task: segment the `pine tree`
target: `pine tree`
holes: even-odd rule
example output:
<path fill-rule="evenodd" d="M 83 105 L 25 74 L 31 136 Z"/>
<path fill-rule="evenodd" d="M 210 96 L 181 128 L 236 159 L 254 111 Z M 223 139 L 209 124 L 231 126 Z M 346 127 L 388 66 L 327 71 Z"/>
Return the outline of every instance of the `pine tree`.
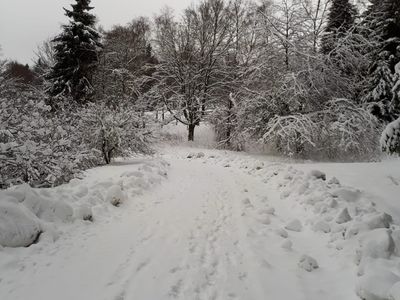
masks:
<path fill-rule="evenodd" d="M 343 38 L 350 29 L 354 24 L 357 11 L 355 7 L 347 0 L 333 0 L 329 11 L 328 18 L 328 22 L 321 43 L 321 52 L 324 54 L 332 54 L 337 45 L 340 38 Z"/>
<path fill-rule="evenodd" d="M 94 8 L 89 6 L 91 0 L 74 0 L 77 2 L 71 5 L 73 10 L 64 9 L 65 14 L 70 20 L 68 24 L 62 26 L 63 32 L 54 39 L 53 38 L 55 57 L 55 64 L 49 73 L 46 77 L 50 84 L 47 90 L 50 96 L 54 97 L 61 96 L 71 96 L 77 103 L 85 103 L 93 96 L 92 76 L 98 61 L 98 53 L 101 46 L 100 41 L 100 34 L 94 29 L 95 21 L 95 16 L 88 12 Z"/>
<path fill-rule="evenodd" d="M 386 122 L 390 122 L 396 119 L 400 113 L 400 64 L 400 2 L 397 0 L 383 0 L 381 1 L 374 1 L 368 9 L 366 19 L 369 32 L 368 38 L 377 46 L 371 55 L 371 61 L 370 74 L 368 82 L 368 89 L 364 101 L 370 104 L 371 112 L 382 121 Z"/>

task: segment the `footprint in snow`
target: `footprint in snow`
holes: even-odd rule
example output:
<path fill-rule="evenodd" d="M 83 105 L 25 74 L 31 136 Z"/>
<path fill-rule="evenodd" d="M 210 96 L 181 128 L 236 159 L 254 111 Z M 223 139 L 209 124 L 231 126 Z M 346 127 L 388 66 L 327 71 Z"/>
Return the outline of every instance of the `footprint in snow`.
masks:
<path fill-rule="evenodd" d="M 291 250 L 292 249 L 292 245 L 293 245 L 292 241 L 288 239 L 286 239 L 281 245 L 281 247 L 287 250 Z"/>
<path fill-rule="evenodd" d="M 270 215 L 274 215 L 275 213 L 275 209 L 272 207 L 266 207 L 268 208 L 261 209 L 257 212 L 261 215 L 264 214 Z"/>
<path fill-rule="evenodd" d="M 182 286 L 183 282 L 183 280 L 182 279 L 177 282 L 177 283 L 172 286 L 171 287 L 169 292 L 168 295 L 173 297 L 176 298 L 179 296 Z"/>
<path fill-rule="evenodd" d="M 147 261 L 144 261 L 138 264 L 138 266 L 136 268 L 136 272 L 139 272 L 145 267 L 149 264 L 150 260 L 145 260 Z"/>
<path fill-rule="evenodd" d="M 172 274 L 177 272 L 181 270 L 181 268 L 179 267 L 175 267 L 169 270 L 171 271 L 168 271 Z"/>
<path fill-rule="evenodd" d="M 267 215 L 261 215 L 258 219 L 259 222 L 265 225 L 267 225 L 271 224 L 271 221 L 269 216 Z"/>
<path fill-rule="evenodd" d="M 253 204 L 250 202 L 249 198 L 246 198 L 242 200 L 242 204 L 243 204 L 245 208 L 254 208 Z"/>

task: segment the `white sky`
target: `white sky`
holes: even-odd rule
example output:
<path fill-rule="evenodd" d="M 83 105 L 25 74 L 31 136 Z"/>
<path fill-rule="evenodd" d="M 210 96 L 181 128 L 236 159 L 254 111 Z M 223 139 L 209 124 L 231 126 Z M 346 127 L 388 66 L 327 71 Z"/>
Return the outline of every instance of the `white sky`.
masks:
<path fill-rule="evenodd" d="M 61 23 L 66 23 L 67 19 L 64 15 L 63 7 L 70 8 L 69 4 L 75 2 L 72 0 L 0 0 L 0 43 L 2 50 L 2 58 L 12 59 L 16 59 L 22 63 L 26 63 L 31 64 L 34 57 L 34 53 L 38 45 L 49 37 L 53 36 L 59 32 Z M 140 16 L 144 16 L 151 17 L 161 9 L 167 5 L 175 10 L 177 14 L 192 3 L 197 2 L 194 0 L 92 0 L 91 5 L 96 8 L 91 11 L 97 15 L 100 24 L 106 29 L 115 24 L 125 24 L 134 18 Z"/>

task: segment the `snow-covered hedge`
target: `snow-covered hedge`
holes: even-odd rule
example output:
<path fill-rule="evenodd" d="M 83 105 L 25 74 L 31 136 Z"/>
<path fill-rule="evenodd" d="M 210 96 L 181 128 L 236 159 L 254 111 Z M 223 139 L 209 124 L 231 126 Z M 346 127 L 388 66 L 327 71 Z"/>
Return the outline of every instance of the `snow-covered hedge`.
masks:
<path fill-rule="evenodd" d="M 73 178 L 81 171 L 100 164 L 104 161 L 109 164 L 113 156 L 126 156 L 133 153 L 151 153 L 148 142 L 149 130 L 143 128 L 143 117 L 134 110 L 134 106 L 126 103 L 117 105 L 109 106 L 102 102 L 89 104 L 85 107 L 74 105 L 70 99 L 60 97 L 55 100 L 53 110 L 46 102 L 47 97 L 43 92 L 32 87 L 22 86 L 12 80 L 7 79 L 1 70 L 0 66 L 0 189 L 23 183 L 28 183 L 33 186 L 53 186 L 67 182 Z"/>

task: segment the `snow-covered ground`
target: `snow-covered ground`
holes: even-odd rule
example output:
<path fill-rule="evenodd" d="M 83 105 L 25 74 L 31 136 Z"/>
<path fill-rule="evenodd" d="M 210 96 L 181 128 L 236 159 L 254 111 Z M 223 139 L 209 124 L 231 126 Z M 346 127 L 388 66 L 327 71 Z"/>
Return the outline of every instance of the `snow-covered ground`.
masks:
<path fill-rule="evenodd" d="M 208 149 L 201 150 L 191 147 L 166 146 L 160 150 L 159 157 L 117 163 L 88 171 L 85 177 L 54 189 L 33 190 L 26 187 L 0 194 L 15 211 L 20 212 L 42 232 L 36 244 L 26 248 L 0 247 L 0 300 L 31 299 L 35 300 L 66 299 L 105 300 L 152 299 L 302 299 L 306 300 L 323 299 L 400 299 L 400 242 L 398 197 L 400 177 L 398 161 L 369 164 L 352 164 L 288 163 L 276 158 L 256 156 Z M 2 206 L 0 212 L 1 242 L 10 242 L 10 238 L 3 238 L 3 228 L 14 228 L 16 235 L 20 229 L 2 221 L 7 214 Z M 81 220 L 89 213 L 93 216 L 93 222 Z M 384 211 L 395 216 L 393 222 Z"/>

